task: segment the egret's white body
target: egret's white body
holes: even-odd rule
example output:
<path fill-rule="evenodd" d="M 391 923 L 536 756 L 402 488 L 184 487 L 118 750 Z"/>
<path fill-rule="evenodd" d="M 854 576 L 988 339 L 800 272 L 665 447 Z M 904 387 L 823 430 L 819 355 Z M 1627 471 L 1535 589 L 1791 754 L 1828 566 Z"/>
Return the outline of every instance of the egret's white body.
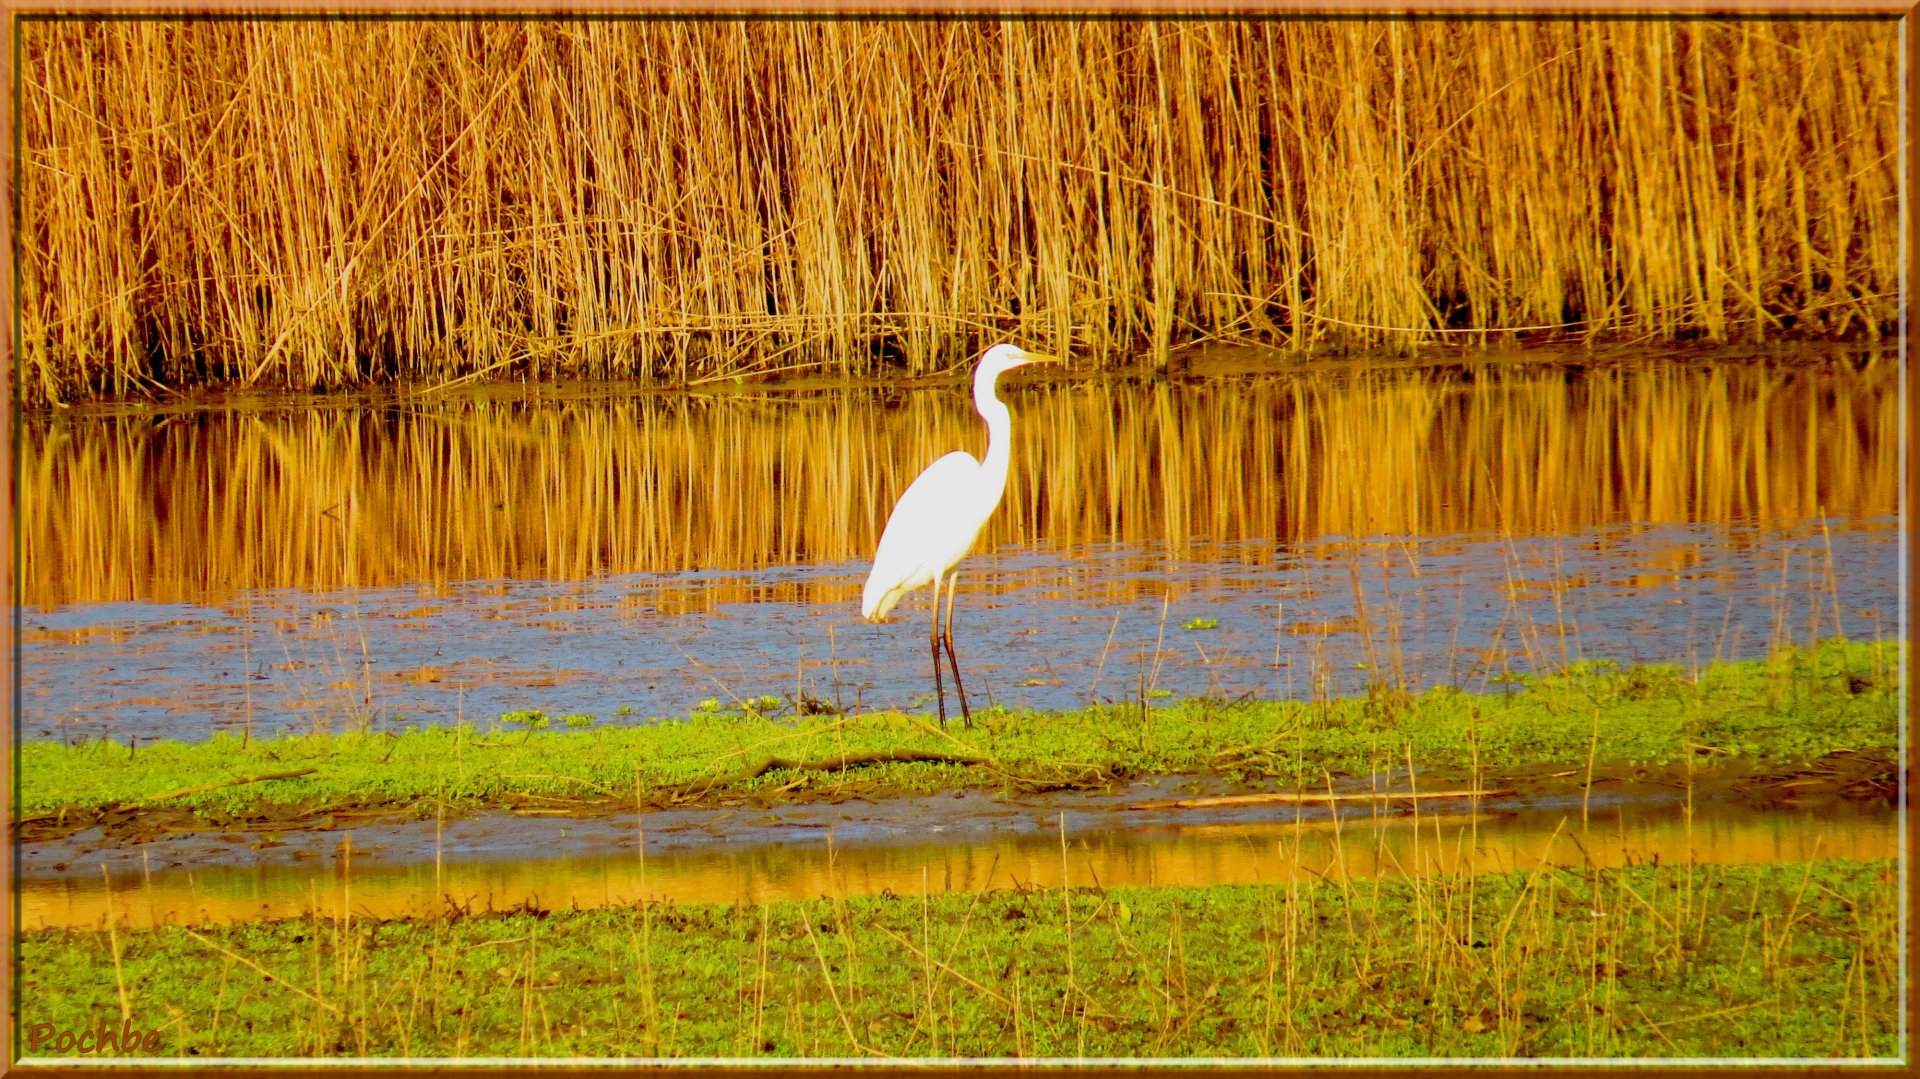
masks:
<path fill-rule="evenodd" d="M 1002 497 L 1009 464 L 1002 459 L 995 474 L 992 449 L 986 464 L 964 451 L 954 451 L 937 460 L 920 474 L 899 499 L 883 533 L 863 595 L 862 615 L 870 621 L 885 617 L 907 593 L 943 580 L 968 552 Z"/>
<path fill-rule="evenodd" d="M 942 639 L 939 604 L 943 583 L 948 590 L 948 617 L 944 641 L 965 715 L 970 716 L 951 644 L 952 570 L 969 550 L 1003 496 L 1010 463 L 1011 418 L 1008 408 L 995 397 L 995 382 L 1002 373 L 1028 363 L 1051 362 L 1053 358 L 1027 352 L 1009 343 L 987 349 L 977 368 L 973 382 L 974 405 L 988 426 L 988 447 L 984 462 L 961 450 L 944 455 L 923 471 L 901 495 L 885 526 L 863 594 L 862 617 L 870 621 L 882 618 L 909 592 L 933 584 L 934 668 L 944 722 L 944 691 L 940 684 L 939 649 Z"/>

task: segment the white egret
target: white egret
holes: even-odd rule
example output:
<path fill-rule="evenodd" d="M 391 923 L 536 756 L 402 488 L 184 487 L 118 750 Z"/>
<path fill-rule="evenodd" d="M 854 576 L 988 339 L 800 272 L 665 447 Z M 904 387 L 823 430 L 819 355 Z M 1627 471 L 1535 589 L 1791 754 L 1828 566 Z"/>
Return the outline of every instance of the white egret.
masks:
<path fill-rule="evenodd" d="M 901 495 L 885 526 L 863 594 L 862 615 L 868 622 L 882 619 L 907 593 L 932 583 L 932 630 L 930 640 L 941 724 L 947 721 L 939 654 L 944 646 L 966 723 L 972 723 L 953 648 L 951 628 L 955 576 L 953 569 L 964 556 L 1003 497 L 1010 461 L 1010 412 L 995 395 L 995 381 L 1005 372 L 1030 363 L 1056 363 L 1060 360 L 1003 343 L 986 350 L 972 380 L 975 406 L 988 427 L 988 447 L 984 462 L 963 451 L 950 452 L 926 468 Z M 943 631 L 939 600 L 943 583 L 947 590 L 947 612 Z"/>

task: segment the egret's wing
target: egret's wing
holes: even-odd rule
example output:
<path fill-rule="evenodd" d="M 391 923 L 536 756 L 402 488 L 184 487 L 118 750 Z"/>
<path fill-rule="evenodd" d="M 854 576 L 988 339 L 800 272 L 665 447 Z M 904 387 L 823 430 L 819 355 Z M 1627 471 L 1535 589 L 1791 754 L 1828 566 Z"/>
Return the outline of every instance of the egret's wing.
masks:
<path fill-rule="evenodd" d="M 883 617 L 905 593 L 931 582 L 934 574 L 957 561 L 976 536 L 983 521 L 975 512 L 975 493 L 981 469 L 980 462 L 969 453 L 957 451 L 937 459 L 912 482 L 894 506 L 881 537 L 863 596 L 863 618 Z"/>

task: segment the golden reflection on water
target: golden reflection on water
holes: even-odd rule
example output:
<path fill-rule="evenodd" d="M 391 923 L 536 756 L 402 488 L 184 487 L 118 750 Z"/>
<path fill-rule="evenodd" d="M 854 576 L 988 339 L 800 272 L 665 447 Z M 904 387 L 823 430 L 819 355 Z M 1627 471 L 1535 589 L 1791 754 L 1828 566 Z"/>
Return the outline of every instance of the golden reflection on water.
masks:
<path fill-rule="evenodd" d="M 1476 874 L 1549 866 L 1610 867 L 1639 862 L 1722 864 L 1889 858 L 1898 853 L 1897 820 L 1891 812 L 1818 816 L 1806 813 L 1755 814 L 1723 806 L 1703 806 L 1689 824 L 1679 807 L 1639 808 L 1596 809 L 1585 826 L 1578 812 L 1467 813 L 1312 821 L 1167 824 L 1069 836 L 1064 857 L 1058 835 L 1001 835 L 969 845 L 833 846 L 825 842 L 649 855 L 643 862 L 634 853 L 504 861 L 444 862 L 382 868 L 357 855 L 346 873 L 339 864 L 254 867 L 218 864 L 125 877 L 114 885 L 113 910 L 119 924 L 212 923 L 303 916 L 392 918 L 443 913 L 449 901 L 476 912 L 534 906 L 556 910 L 630 904 L 643 898 L 681 903 L 760 902 L 891 891 L 895 895 L 1060 885 L 1064 876 L 1073 886 L 1267 884 L 1323 879 Z M 101 927 L 109 909 L 99 878 L 21 881 L 22 928 Z"/>
<path fill-rule="evenodd" d="M 574 580 L 601 573 L 770 567 L 868 558 L 891 503 L 924 465 L 953 448 L 983 451 L 984 431 L 959 386 L 904 392 L 865 390 L 758 395 L 478 396 L 374 407 L 75 418 L 30 423 L 23 432 L 21 486 L 22 601 L 36 607 L 121 600 L 216 601 L 248 588 L 322 590 L 499 578 Z M 1006 500 L 980 541 L 1062 551 L 1107 543 L 1157 544 L 1181 558 L 1199 544 L 1228 559 L 1271 555 L 1213 550 L 1212 544 L 1340 536 L 1552 533 L 1621 522 L 1798 521 L 1892 515 L 1897 510 L 1898 374 L 1893 363 L 1668 363 L 1588 369 L 1490 364 L 1461 369 L 1365 368 L 1171 382 L 1007 382 L 1018 444 Z M 826 599 L 821 581 L 734 581 L 703 601 Z"/>

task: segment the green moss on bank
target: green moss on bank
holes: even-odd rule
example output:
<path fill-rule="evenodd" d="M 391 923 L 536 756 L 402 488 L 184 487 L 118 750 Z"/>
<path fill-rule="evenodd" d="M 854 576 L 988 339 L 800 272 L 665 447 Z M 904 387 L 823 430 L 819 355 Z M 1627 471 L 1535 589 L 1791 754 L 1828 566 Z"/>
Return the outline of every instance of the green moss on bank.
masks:
<path fill-rule="evenodd" d="M 752 714 L 699 712 L 687 719 L 634 726 L 413 728 L 401 733 L 310 735 L 249 743 L 224 733 L 202 743 L 82 744 L 29 743 L 19 747 L 20 811 L 25 817 L 91 812 L 248 776 L 312 769 L 307 775 L 200 791 L 162 801 L 217 816 L 338 805 L 403 807 L 444 800 L 458 809 L 527 798 L 628 805 L 690 795 L 686 785 L 740 772 L 773 755 L 804 762 L 907 751 L 977 758 L 977 762 L 901 761 L 861 767 L 858 780 L 872 788 L 914 792 L 972 785 L 1077 785 L 1147 774 L 1210 773 L 1318 781 L 1413 760 L 1419 769 L 1463 774 L 1475 763 L 1487 775 L 1542 766 L 1600 764 L 1661 764 L 1693 752 L 1704 766 L 1728 760 L 1809 760 L 1838 750 L 1889 754 L 1898 737 L 1898 644 L 1834 642 L 1754 661 L 1710 664 L 1691 674 L 1679 667 L 1585 663 L 1552 677 L 1509 683 L 1481 695 L 1446 688 L 1309 703 L 1188 701 L 1164 706 L 1100 706 L 1062 713 L 986 712 L 971 730 L 954 723 L 944 734 L 923 718 L 898 714 L 774 719 Z M 855 772 L 803 776 L 779 768 L 722 787 L 729 792 L 781 792 L 845 780 Z"/>

